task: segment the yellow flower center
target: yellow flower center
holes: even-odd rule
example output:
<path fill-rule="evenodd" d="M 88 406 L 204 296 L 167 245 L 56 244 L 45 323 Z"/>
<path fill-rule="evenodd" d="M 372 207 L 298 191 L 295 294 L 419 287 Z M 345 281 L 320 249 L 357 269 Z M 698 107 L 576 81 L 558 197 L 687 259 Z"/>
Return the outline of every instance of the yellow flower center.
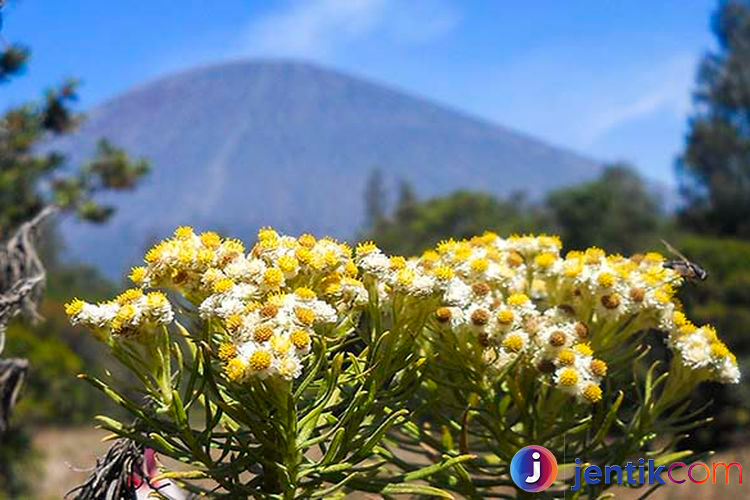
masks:
<path fill-rule="evenodd" d="M 597 278 L 597 282 L 600 287 L 605 288 L 609 288 L 613 286 L 615 282 L 615 277 L 610 273 L 605 272 L 600 274 Z"/>
<path fill-rule="evenodd" d="M 684 325 L 687 323 L 687 319 L 685 315 L 682 311 L 675 311 L 673 314 L 673 321 L 675 325 L 679 327 Z"/>
<path fill-rule="evenodd" d="M 297 297 L 302 300 L 312 300 L 316 298 L 315 292 L 309 288 L 305 287 L 299 287 L 294 292 Z"/>
<path fill-rule="evenodd" d="M 204 232 L 200 234 L 200 238 L 201 242 L 206 248 L 211 249 L 215 249 L 219 247 L 221 243 L 221 237 L 217 233 L 208 231 L 210 232 Z"/>
<path fill-rule="evenodd" d="M 144 259 L 147 263 L 152 264 L 159 260 L 160 260 L 167 243 L 161 242 L 150 249 L 145 255 Z"/>
<path fill-rule="evenodd" d="M 422 255 L 421 259 L 423 263 L 427 264 L 431 264 L 435 262 L 439 259 L 439 254 L 436 252 L 432 250 L 426 250 Z"/>
<path fill-rule="evenodd" d="M 358 270 L 356 265 L 355 264 L 352 260 L 348 260 L 345 265 L 344 268 L 344 274 L 347 276 L 352 277 L 352 278 L 357 276 L 358 274 Z"/>
<path fill-rule="evenodd" d="M 440 281 L 448 281 L 454 277 L 454 271 L 450 267 L 444 266 L 436 268 L 433 272 L 433 274 L 436 279 Z"/>
<path fill-rule="evenodd" d="M 143 291 L 137 288 L 135 289 L 129 289 L 122 293 L 116 298 L 116 302 L 121 305 L 125 304 L 129 304 L 134 302 L 139 299 L 143 296 Z"/>
<path fill-rule="evenodd" d="M 401 286 L 408 286 L 412 284 L 415 278 L 415 274 L 412 270 L 408 269 L 403 269 L 398 272 L 396 279 L 397 283 Z"/>
<path fill-rule="evenodd" d="M 279 236 L 277 232 L 273 229 L 269 227 L 265 227 L 260 229 L 257 236 L 259 241 L 267 241 L 278 240 Z"/>
<path fill-rule="evenodd" d="M 575 361 L 575 353 L 570 349 L 564 349 L 558 354 L 557 359 L 558 364 L 565 366 L 571 366 Z"/>
<path fill-rule="evenodd" d="M 562 246 L 562 242 L 558 236 L 544 235 L 539 235 L 538 240 L 539 244 L 544 247 L 553 247 L 559 250 Z"/>
<path fill-rule="evenodd" d="M 521 306 L 529 302 L 529 297 L 522 293 L 516 293 L 510 295 L 507 299 L 507 304 L 511 306 Z"/>
<path fill-rule="evenodd" d="M 461 262 L 466 261 L 470 257 L 471 253 L 471 249 L 468 245 L 460 244 L 455 248 L 453 257 L 456 262 Z"/>
<path fill-rule="evenodd" d="M 590 364 L 590 369 L 593 374 L 599 377 L 604 377 L 607 372 L 607 365 L 603 360 L 593 359 Z"/>
<path fill-rule="evenodd" d="M 578 382 L 579 376 L 576 370 L 572 368 L 565 368 L 561 373 L 558 378 L 558 382 L 560 386 L 567 387 L 572 387 Z"/>
<path fill-rule="evenodd" d="M 84 300 L 78 299 L 74 299 L 65 305 L 65 311 L 66 315 L 70 316 L 74 316 L 80 312 L 85 304 Z"/>
<path fill-rule="evenodd" d="M 166 297 L 163 293 L 159 292 L 151 292 L 147 294 L 146 299 L 147 307 L 151 309 L 155 309 L 160 308 L 166 306 L 168 302 Z"/>
<path fill-rule="evenodd" d="M 721 342 L 715 342 L 711 344 L 711 356 L 720 359 L 722 359 L 730 356 L 730 352 L 726 345 Z"/>
<path fill-rule="evenodd" d="M 304 234 L 299 237 L 297 241 L 298 241 L 299 245 L 306 248 L 311 248 L 315 245 L 316 241 L 315 237 L 309 234 Z"/>
<path fill-rule="evenodd" d="M 265 271 L 263 278 L 263 282 L 267 287 L 275 289 L 279 287 L 283 281 L 283 273 L 281 269 L 275 268 L 270 268 Z"/>
<path fill-rule="evenodd" d="M 253 333 L 253 337 L 255 341 L 260 343 L 264 342 L 268 340 L 272 337 L 273 333 L 273 329 L 268 326 L 261 326 L 257 328 Z"/>
<path fill-rule="evenodd" d="M 518 353 L 523 347 L 523 340 L 521 336 L 515 334 L 511 334 L 506 336 L 502 344 L 505 349 L 511 352 Z"/>
<path fill-rule="evenodd" d="M 125 323 L 131 321 L 135 317 L 136 311 L 134 307 L 130 304 L 125 304 L 119 309 L 116 315 L 116 319 L 121 323 Z"/>
<path fill-rule="evenodd" d="M 457 243 L 452 239 L 448 240 L 443 240 L 439 242 L 436 248 L 437 253 L 441 255 L 445 254 L 451 251 L 456 247 Z"/>
<path fill-rule="evenodd" d="M 262 350 L 258 350 L 253 353 L 250 357 L 248 361 L 249 368 L 254 372 L 259 372 L 268 369 L 271 365 L 272 360 L 272 356 L 269 352 Z"/>
<path fill-rule="evenodd" d="M 225 326 L 227 330 L 231 332 L 235 332 L 241 327 L 243 322 L 243 318 L 239 315 L 234 314 L 228 317 L 225 321 Z"/>
<path fill-rule="evenodd" d="M 301 247 L 296 250 L 295 255 L 299 262 L 306 264 L 310 262 L 312 258 L 312 251 L 305 247 Z"/>
<path fill-rule="evenodd" d="M 237 353 L 237 349 L 233 344 L 227 343 L 223 343 L 219 345 L 218 353 L 218 357 L 223 361 L 228 361 L 236 357 Z"/>
<path fill-rule="evenodd" d="M 176 229 L 174 233 L 174 237 L 179 240 L 186 240 L 193 236 L 194 234 L 193 228 L 186 226 L 181 226 Z"/>
<path fill-rule="evenodd" d="M 601 248 L 595 247 L 589 247 L 584 253 L 584 259 L 587 264 L 594 264 L 599 263 L 601 259 L 605 257 L 605 252 Z"/>
<path fill-rule="evenodd" d="M 576 352 L 582 356 L 589 356 L 593 355 L 593 351 L 589 345 L 582 343 L 578 343 L 580 344 L 576 344 L 573 348 Z"/>
<path fill-rule="evenodd" d="M 447 307 L 441 307 L 436 310 L 436 318 L 439 322 L 444 323 L 450 320 L 452 316 L 451 310 Z"/>
<path fill-rule="evenodd" d="M 406 260 L 404 257 L 398 256 L 394 256 L 389 259 L 390 269 L 397 270 L 401 270 L 405 268 L 406 266 Z"/>
<path fill-rule="evenodd" d="M 241 380 L 245 376 L 247 365 L 242 359 L 236 357 L 231 359 L 230 359 L 225 367 L 225 372 L 227 377 L 232 381 L 236 382 Z"/>
<path fill-rule="evenodd" d="M 590 384 L 583 390 L 582 396 L 589 404 L 594 404 L 602 400 L 602 390 L 598 385 L 594 384 Z"/>
<path fill-rule="evenodd" d="M 664 261 L 664 257 L 660 254 L 656 252 L 649 252 L 644 256 L 643 260 L 649 263 L 654 264 L 658 264 Z"/>
<path fill-rule="evenodd" d="M 219 294 L 227 292 L 234 286 L 234 282 L 230 279 L 225 278 L 219 280 L 214 283 L 212 289 L 214 293 Z"/>
<path fill-rule="evenodd" d="M 378 250 L 377 246 L 372 242 L 363 242 L 358 244 L 355 251 L 357 256 L 362 257 L 370 254 Z"/>
<path fill-rule="evenodd" d="M 314 311 L 308 308 L 299 307 L 295 307 L 294 311 L 295 315 L 299 322 L 305 325 L 309 326 L 313 324 L 315 320 L 315 315 Z"/>
<path fill-rule="evenodd" d="M 214 250 L 208 249 L 201 249 L 198 253 L 197 258 L 198 264 L 204 268 L 209 266 L 213 263 L 215 256 Z"/>
<path fill-rule="evenodd" d="M 513 321 L 514 317 L 514 313 L 509 310 L 501 310 L 497 315 L 497 320 L 499 324 L 505 325 L 509 325 Z"/>
<path fill-rule="evenodd" d="M 486 271 L 489 265 L 488 260 L 480 258 L 473 260 L 470 264 L 471 270 L 476 273 L 482 273 Z"/>
<path fill-rule="evenodd" d="M 234 239 L 228 240 L 222 243 L 221 248 L 222 252 L 229 256 L 234 256 L 244 254 L 245 250 L 244 245 L 241 241 Z"/>
<path fill-rule="evenodd" d="M 307 348 L 310 344 L 310 335 L 306 331 L 302 330 L 297 330 L 291 333 L 290 339 L 293 345 L 298 349 L 303 350 Z"/>
<path fill-rule="evenodd" d="M 129 278 L 134 284 L 139 285 L 143 282 L 146 276 L 147 271 L 145 267 L 140 266 L 138 267 L 133 267 L 130 273 Z"/>
<path fill-rule="evenodd" d="M 537 266 L 543 269 L 547 269 L 553 265 L 556 259 L 555 255 L 551 253 L 543 253 L 536 256 L 534 261 Z"/>
<path fill-rule="evenodd" d="M 288 274 L 294 273 L 298 267 L 298 261 L 295 257 L 286 255 L 279 258 L 277 264 L 279 268 L 283 273 Z"/>
<path fill-rule="evenodd" d="M 688 321 L 686 321 L 686 323 L 682 325 L 678 328 L 676 333 L 680 336 L 690 335 L 690 334 L 694 333 L 697 329 L 697 327 L 693 324 Z"/>
<path fill-rule="evenodd" d="M 583 271 L 584 266 L 582 261 L 578 259 L 570 261 L 566 260 L 563 271 L 565 276 L 568 278 L 574 278 L 581 274 Z"/>

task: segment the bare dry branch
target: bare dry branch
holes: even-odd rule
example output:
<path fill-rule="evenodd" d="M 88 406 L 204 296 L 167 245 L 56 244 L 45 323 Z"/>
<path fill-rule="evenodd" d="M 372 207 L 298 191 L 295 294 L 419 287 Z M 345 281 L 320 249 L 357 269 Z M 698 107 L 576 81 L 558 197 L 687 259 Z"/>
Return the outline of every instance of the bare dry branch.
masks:
<path fill-rule="evenodd" d="M 38 229 L 44 221 L 59 210 L 54 206 L 48 206 L 41 211 L 31 220 L 22 224 L 16 232 L 4 245 L 0 246 L 0 354 L 3 349 L 7 325 L 11 319 L 21 313 L 28 315 L 31 319 L 39 319 L 37 305 L 42 295 L 46 279 L 46 270 L 38 254 L 35 244 Z"/>

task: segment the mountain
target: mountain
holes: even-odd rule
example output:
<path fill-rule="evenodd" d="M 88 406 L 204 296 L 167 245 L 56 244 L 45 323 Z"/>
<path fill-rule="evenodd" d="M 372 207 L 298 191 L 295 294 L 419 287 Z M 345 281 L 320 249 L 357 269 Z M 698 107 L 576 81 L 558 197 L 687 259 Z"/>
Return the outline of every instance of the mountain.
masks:
<path fill-rule="evenodd" d="M 559 186 L 590 179 L 600 171 L 596 162 L 508 129 L 392 89 L 311 64 L 285 61 L 244 61 L 199 68 L 175 74 L 138 87 L 91 110 L 80 131 L 49 146 L 68 154 L 73 163 L 89 157 L 98 138 L 105 137 L 135 156 L 143 156 L 152 162 L 153 171 L 134 193 L 108 194 L 103 199 L 118 208 L 115 216 L 103 227 L 64 221 L 68 256 L 96 265 L 112 277 L 138 261 L 148 241 L 164 237 L 180 224 L 216 229 L 244 239 L 251 238 L 259 226 L 270 225 L 294 234 L 306 231 L 345 239 L 353 237 L 363 221 L 363 190 L 372 169 L 379 166 L 393 187 L 400 178 L 411 182 L 420 198 L 445 193 L 461 188 L 486 191 L 500 195 L 521 189 L 533 196 Z"/>

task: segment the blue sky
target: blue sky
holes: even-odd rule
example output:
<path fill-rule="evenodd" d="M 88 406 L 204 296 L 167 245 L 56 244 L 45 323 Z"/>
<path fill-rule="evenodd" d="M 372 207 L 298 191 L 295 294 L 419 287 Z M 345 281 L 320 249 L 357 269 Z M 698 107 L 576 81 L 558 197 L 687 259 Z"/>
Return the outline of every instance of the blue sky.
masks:
<path fill-rule="evenodd" d="M 4 17 L 3 37 L 30 45 L 34 56 L 26 74 L 1 90 L 0 103 L 3 108 L 39 96 L 45 88 L 70 76 L 82 79 L 80 107 L 86 109 L 133 86 L 166 73 L 195 65 L 248 57 L 286 57 L 307 59 L 405 90 L 605 161 L 624 160 L 633 162 L 648 177 L 674 185 L 673 161 L 683 145 L 696 66 L 702 54 L 716 46 L 710 30 L 710 16 L 716 6 L 716 1 L 576 0 L 559 1 L 361 0 L 248 1 L 172 0 L 134 1 L 11 0 Z"/>

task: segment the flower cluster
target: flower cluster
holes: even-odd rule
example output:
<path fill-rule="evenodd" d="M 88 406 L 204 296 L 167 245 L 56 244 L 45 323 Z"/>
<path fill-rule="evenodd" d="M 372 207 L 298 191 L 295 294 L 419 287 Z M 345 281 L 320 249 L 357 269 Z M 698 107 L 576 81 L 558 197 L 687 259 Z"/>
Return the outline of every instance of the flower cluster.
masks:
<path fill-rule="evenodd" d="M 174 315 L 171 305 L 167 298 L 163 293 L 156 291 L 145 293 L 140 288 L 134 288 L 125 291 L 114 300 L 97 304 L 89 304 L 77 298 L 65 305 L 65 311 L 74 325 L 78 324 L 91 328 L 100 337 L 105 337 L 110 334 L 117 336 L 135 336 L 140 333 L 147 332 L 155 326 L 166 325 L 172 322 Z"/>
<path fill-rule="evenodd" d="M 294 293 L 270 295 L 263 303 L 257 302 L 246 303 L 243 309 L 225 317 L 223 324 L 229 338 L 219 346 L 219 356 L 226 363 L 226 374 L 232 381 L 241 381 L 252 376 L 264 377 L 276 374 L 287 380 L 295 378 L 302 372 L 301 358 L 309 352 L 315 325 L 335 324 L 338 320 L 336 312 L 329 304 L 316 298 L 315 292 L 308 288 L 297 288 Z M 206 309 L 206 301 L 222 298 L 215 295 L 203 302 L 202 311 Z"/>
<path fill-rule="evenodd" d="M 309 352 L 316 327 L 334 325 L 354 316 L 360 306 L 367 302 L 367 291 L 357 278 L 358 272 L 348 246 L 329 239 L 317 239 L 310 235 L 303 235 L 298 238 L 280 235 L 271 228 L 260 229 L 256 245 L 247 253 L 241 241 L 222 238 L 214 232 L 195 233 L 191 227 L 179 227 L 171 238 L 157 244 L 145 254 L 145 266 L 132 268 L 130 279 L 143 289 L 163 288 L 176 292 L 193 304 L 218 341 L 217 355 L 225 363 L 225 372 L 232 381 L 243 381 L 253 376 L 263 378 L 273 374 L 290 380 L 301 373 L 301 358 Z M 68 304 L 67 311 L 74 322 L 98 327 L 109 326 L 116 333 L 121 323 L 128 330 L 138 327 L 154 315 L 141 313 L 140 304 L 119 298 L 113 302 L 96 306 L 77 301 Z M 158 295 L 168 307 L 169 303 L 161 292 L 143 293 L 140 288 L 123 293 L 144 296 L 150 304 Z M 171 322 L 173 315 L 169 314 L 157 317 L 162 324 Z M 120 304 L 128 306 L 124 311 Z"/>
<path fill-rule="evenodd" d="M 608 255 L 598 247 L 561 255 L 561 241 L 555 236 L 512 236 L 504 240 L 492 232 L 463 241 L 445 240 L 418 258 L 385 255 L 372 243 L 359 243 L 354 253 L 348 246 L 326 238 L 284 236 L 269 228 L 260 229 L 257 241 L 248 253 L 239 240 L 225 239 L 212 232 L 196 234 L 192 228 L 180 227 L 171 238 L 156 245 L 145 255 L 145 266 L 133 268 L 130 277 L 138 287 L 105 304 L 94 305 L 75 300 L 65 307 L 72 321 L 125 337 L 172 321 L 174 315 L 166 296 L 154 288 L 176 291 L 194 305 L 211 332 L 228 379 L 235 381 L 276 376 L 289 380 L 297 377 L 315 336 L 345 323 L 353 325 L 364 306 L 374 303 L 387 310 L 386 301 L 405 296 L 414 316 L 431 315 L 427 327 L 436 331 L 449 331 L 457 341 L 480 346 L 482 362 L 498 373 L 515 362 L 538 371 L 555 386 L 585 402 L 594 403 L 602 398 L 600 383 L 607 372 L 607 354 L 638 331 L 657 330 L 667 333 L 667 343 L 685 368 L 708 374 L 706 378 L 735 383 L 739 377 L 736 360 L 710 327 L 697 328 L 685 318 L 674 295 L 683 278 L 657 253 L 630 256 Z"/>
<path fill-rule="evenodd" d="M 737 383 L 740 378 L 740 373 L 735 356 L 724 343 L 719 340 L 713 327 L 707 325 L 699 328 L 688 321 L 680 312 L 675 312 L 675 321 L 678 325 L 669 337 L 668 344 L 677 354 L 681 362 L 693 370 L 704 372 L 707 378 L 711 378 L 726 383 Z"/>
<path fill-rule="evenodd" d="M 626 258 L 619 255 L 609 255 L 597 248 L 569 252 L 564 258 L 560 254 L 561 244 L 559 238 L 548 236 L 512 236 L 504 240 L 491 232 L 463 241 L 445 241 L 407 264 L 421 270 L 425 283 L 431 277 L 435 291 L 441 298 L 441 306 L 434 312 L 438 329 L 449 329 L 460 342 L 477 343 L 484 348 L 484 360 L 499 371 L 518 360 L 547 376 L 560 389 L 590 403 L 600 401 L 602 394 L 599 384 L 607 371 L 606 361 L 594 357 L 595 350 L 603 355 L 625 342 L 636 332 L 652 329 L 666 333 L 669 345 L 687 368 L 708 370 L 707 377 L 724 382 L 738 382 L 739 376 L 736 360 L 710 327 L 697 328 L 686 320 L 674 295 L 683 278 L 668 266 L 661 255 L 653 253 Z"/>

